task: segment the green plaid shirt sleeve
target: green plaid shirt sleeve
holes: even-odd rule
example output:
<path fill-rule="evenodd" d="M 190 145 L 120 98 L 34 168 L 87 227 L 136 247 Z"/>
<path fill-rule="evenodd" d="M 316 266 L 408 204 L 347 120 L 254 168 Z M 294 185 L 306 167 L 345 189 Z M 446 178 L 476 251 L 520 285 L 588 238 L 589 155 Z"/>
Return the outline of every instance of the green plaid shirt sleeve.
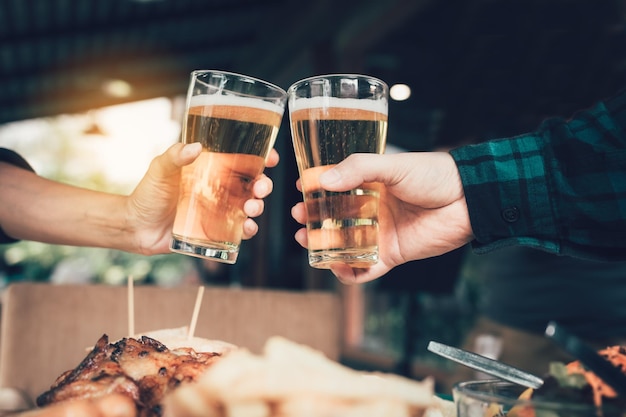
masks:
<path fill-rule="evenodd" d="M 478 254 L 509 245 L 529 246 L 559 254 L 599 260 L 626 260 L 626 91 L 575 115 L 570 119 L 549 119 L 534 133 L 461 147 L 450 151 L 458 167 L 463 184 L 475 240 L 471 244 Z"/>

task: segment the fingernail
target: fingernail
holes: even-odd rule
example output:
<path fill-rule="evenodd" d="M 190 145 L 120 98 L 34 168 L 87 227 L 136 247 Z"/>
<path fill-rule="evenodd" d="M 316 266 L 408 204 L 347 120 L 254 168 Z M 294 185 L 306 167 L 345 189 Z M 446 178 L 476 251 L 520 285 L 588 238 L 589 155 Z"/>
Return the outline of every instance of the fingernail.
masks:
<path fill-rule="evenodd" d="M 319 182 L 326 185 L 330 185 L 337 182 L 341 179 L 341 176 L 339 172 L 335 169 L 331 169 L 327 171 L 326 171 L 320 175 L 319 180 Z"/>
<path fill-rule="evenodd" d="M 195 143 L 187 144 L 185 145 L 182 151 L 182 155 L 185 157 L 191 156 L 195 156 L 196 155 L 201 151 L 202 147 L 201 143 L 197 142 L 193 142 Z"/>
<path fill-rule="evenodd" d="M 270 192 L 270 188 L 269 186 L 266 182 L 262 181 L 261 180 L 257 186 L 257 192 L 261 194 L 262 195 L 268 195 Z"/>

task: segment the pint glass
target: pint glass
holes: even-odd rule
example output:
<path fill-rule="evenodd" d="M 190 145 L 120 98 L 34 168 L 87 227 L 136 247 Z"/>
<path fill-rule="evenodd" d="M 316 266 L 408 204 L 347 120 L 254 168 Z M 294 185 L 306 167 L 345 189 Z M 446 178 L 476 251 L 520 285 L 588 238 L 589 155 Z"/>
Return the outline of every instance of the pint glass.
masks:
<path fill-rule="evenodd" d="M 388 87 L 380 79 L 351 73 L 311 77 L 297 82 L 288 89 L 290 122 L 293 143 L 307 215 L 308 256 L 310 265 L 317 268 L 329 268 L 332 263 L 342 263 L 357 267 L 370 266 L 378 261 L 378 228 L 379 184 L 366 183 L 358 188 L 344 192 L 329 192 L 320 187 L 318 179 L 319 175 L 354 153 L 383 153 L 385 148 L 388 116 Z"/>
<path fill-rule="evenodd" d="M 252 184 L 256 177 L 262 173 L 267 158 L 277 136 L 287 98 L 285 91 L 276 86 L 248 76 L 220 71 L 193 71 L 191 75 L 181 139 L 184 143 L 201 142 L 203 150 L 195 162 L 182 169 L 179 197 L 171 242 L 171 251 L 211 259 L 231 264 L 236 262 L 241 242 L 244 222 L 246 218 L 243 207 L 246 200 L 252 198 Z"/>

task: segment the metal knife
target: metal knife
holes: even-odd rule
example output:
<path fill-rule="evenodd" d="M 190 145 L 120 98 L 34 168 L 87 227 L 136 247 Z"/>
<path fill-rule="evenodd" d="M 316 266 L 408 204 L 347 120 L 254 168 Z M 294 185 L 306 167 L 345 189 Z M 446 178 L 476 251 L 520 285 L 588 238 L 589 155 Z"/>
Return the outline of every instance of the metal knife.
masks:
<path fill-rule="evenodd" d="M 455 361 L 471 368 L 513 383 L 532 388 L 540 388 L 543 384 L 543 379 L 512 366 L 486 357 L 475 353 L 436 342 L 430 341 L 427 348 L 430 351 L 448 359 Z"/>

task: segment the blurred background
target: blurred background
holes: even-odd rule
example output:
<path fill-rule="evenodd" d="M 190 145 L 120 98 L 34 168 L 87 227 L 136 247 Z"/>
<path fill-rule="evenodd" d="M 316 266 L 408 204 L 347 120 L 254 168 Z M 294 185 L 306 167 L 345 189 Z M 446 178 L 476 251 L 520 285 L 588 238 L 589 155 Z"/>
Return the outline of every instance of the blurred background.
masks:
<path fill-rule="evenodd" d="M 410 93 L 389 102 L 389 151 L 450 149 L 461 144 L 514 135 L 535 129 L 547 116 L 567 117 L 622 88 L 626 80 L 626 8 L 623 0 L 267 0 L 0 0 L 0 145 L 20 152 L 40 175 L 91 188 L 128 194 L 145 171 L 151 159 L 178 140 L 189 72 L 196 69 L 224 69 L 265 79 L 286 88 L 297 80 L 315 74 L 343 72 L 367 73 L 381 78 L 391 86 L 402 85 Z M 458 278 L 464 275 L 466 248 L 441 257 L 403 265 L 376 282 L 353 288 L 341 287 L 329 273 L 308 267 L 306 253 L 292 238 L 298 227 L 289 214 L 291 206 L 301 199 L 295 187 L 297 174 L 286 117 L 276 142 L 282 164 L 268 172 L 276 184 L 259 221 L 260 234 L 243 245 L 237 265 L 227 266 L 175 255 L 145 257 L 98 249 L 62 247 L 25 242 L 0 247 L 0 286 L 22 280 L 122 284 L 130 274 L 140 284 L 169 285 L 215 285 L 334 291 L 342 293 L 346 304 L 345 361 L 356 366 L 392 370 L 416 376 L 445 374 L 447 366 L 423 348 L 429 339 L 458 345 L 472 322 L 481 284 Z"/>

